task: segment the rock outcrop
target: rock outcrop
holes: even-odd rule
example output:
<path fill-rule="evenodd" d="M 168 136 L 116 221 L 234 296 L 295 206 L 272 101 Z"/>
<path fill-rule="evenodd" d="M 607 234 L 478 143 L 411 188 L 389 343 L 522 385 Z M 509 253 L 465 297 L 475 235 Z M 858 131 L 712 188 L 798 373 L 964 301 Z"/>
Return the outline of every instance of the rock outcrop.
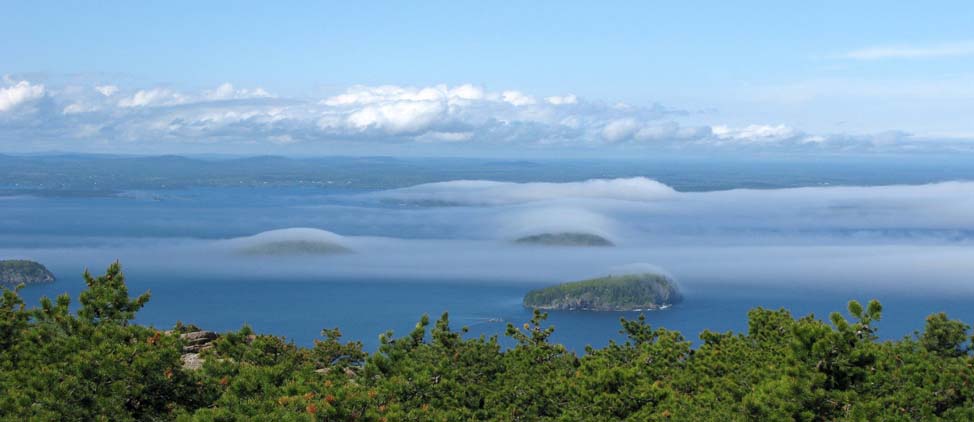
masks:
<path fill-rule="evenodd" d="M 219 337 L 216 333 L 211 331 L 202 330 L 193 332 L 185 333 L 180 335 L 180 339 L 185 342 L 185 345 L 182 350 L 187 353 L 198 353 L 212 347 L 212 342 Z"/>
<path fill-rule="evenodd" d="M 220 337 L 215 332 L 203 330 L 180 334 L 180 339 L 184 341 L 183 352 L 181 359 L 184 369 L 193 370 L 197 370 L 201 368 L 205 360 L 200 357 L 201 352 L 213 347 L 213 341 Z"/>

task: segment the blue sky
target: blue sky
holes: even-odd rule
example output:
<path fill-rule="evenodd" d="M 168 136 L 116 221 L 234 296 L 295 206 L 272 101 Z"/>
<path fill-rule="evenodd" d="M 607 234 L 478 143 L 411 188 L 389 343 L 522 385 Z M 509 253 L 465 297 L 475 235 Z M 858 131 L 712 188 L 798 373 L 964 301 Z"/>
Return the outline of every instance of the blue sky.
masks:
<path fill-rule="evenodd" d="M 416 153 L 542 150 L 775 149 L 798 150 L 966 150 L 974 135 L 974 26 L 974 2 L 861 2 L 608 2 L 307 2 L 36 2 L 4 3 L 4 24 L 0 26 L 0 119 L 0 151 L 78 150 L 221 151 L 231 152 L 354 153 L 410 151 Z M 470 85 L 482 93 L 455 102 L 458 87 Z M 360 98 L 340 104 L 328 100 L 351 93 Z M 516 92 L 526 100 L 513 100 L 504 92 Z M 417 95 L 432 87 L 440 96 Z M 95 87 L 115 87 L 106 96 Z M 573 98 L 555 104 L 546 98 Z"/>

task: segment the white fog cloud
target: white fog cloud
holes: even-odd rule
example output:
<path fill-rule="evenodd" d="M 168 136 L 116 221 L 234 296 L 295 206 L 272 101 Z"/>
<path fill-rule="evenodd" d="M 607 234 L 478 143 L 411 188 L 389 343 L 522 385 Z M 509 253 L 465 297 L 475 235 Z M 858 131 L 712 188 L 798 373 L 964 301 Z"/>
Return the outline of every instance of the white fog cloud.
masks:
<path fill-rule="evenodd" d="M 513 204 L 567 198 L 588 198 L 630 201 L 654 201 L 673 196 L 677 193 L 670 187 L 651 179 L 640 177 L 621 179 L 595 179 L 579 182 L 555 183 L 542 182 L 520 183 L 477 180 L 463 180 L 425 184 L 406 188 L 385 191 L 375 194 L 377 198 L 411 202 L 438 202 L 465 205 L 490 205 Z"/>
<path fill-rule="evenodd" d="M 899 289 L 916 294 L 936 292 L 974 293 L 970 278 L 974 268 L 974 182 L 953 182 L 911 186 L 819 187 L 757 190 L 744 189 L 704 192 L 677 192 L 647 179 L 615 179 L 560 183 L 522 183 L 454 181 L 341 198 L 356 201 L 356 206 L 321 204 L 308 212 L 309 219 L 295 220 L 302 207 L 247 226 L 309 226 L 317 229 L 274 230 L 254 236 L 223 240 L 185 239 L 154 240 L 150 239 L 118 240 L 103 248 L 31 249 L 32 257 L 56 263 L 71 259 L 70 268 L 115 257 L 135 268 L 253 276 L 273 272 L 276 277 L 300 273 L 317 277 L 415 277 L 426 280 L 474 280 L 562 281 L 651 268 L 642 263 L 657 265 L 671 272 L 688 291 L 716 286 L 742 285 L 831 289 L 866 288 L 874 292 Z M 302 257 L 241 257 L 234 252 L 243 247 L 290 240 L 340 244 L 357 253 Z M 586 248 L 526 247 L 510 241 L 521 235 L 557 231 L 576 231 L 603 235 L 617 244 L 613 247 Z M 222 214 L 178 214 L 163 224 L 227 227 Z M 374 203 L 375 198 L 423 203 L 402 207 Z M 185 264 L 174 270 L 158 259 L 162 254 Z M 370 235 L 349 235 L 345 230 L 361 232 L 364 227 L 373 228 Z M 377 237 L 410 234 L 409 238 Z"/>

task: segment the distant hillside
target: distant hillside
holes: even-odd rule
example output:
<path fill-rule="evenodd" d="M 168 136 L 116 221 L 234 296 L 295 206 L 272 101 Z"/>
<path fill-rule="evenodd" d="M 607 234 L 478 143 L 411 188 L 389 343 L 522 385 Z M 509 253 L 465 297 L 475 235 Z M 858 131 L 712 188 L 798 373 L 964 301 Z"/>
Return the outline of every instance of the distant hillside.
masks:
<path fill-rule="evenodd" d="M 657 309 L 680 302 L 682 298 L 673 281 L 664 275 L 651 273 L 616 276 L 610 276 L 562 284 L 529 292 L 524 298 L 523 304 L 527 307 L 541 309 L 611 311 L 625 311 L 651 309 Z"/>
<path fill-rule="evenodd" d="M 614 246 L 613 242 L 601 236 L 587 233 L 569 232 L 561 232 L 559 233 L 545 233 L 527 236 L 516 239 L 514 243 L 552 246 Z"/>
<path fill-rule="evenodd" d="M 46 283 L 55 281 L 54 275 L 41 264 L 33 261 L 25 260 L 0 260 L 0 285 L 16 285 L 22 283 L 28 284 L 37 283 Z"/>

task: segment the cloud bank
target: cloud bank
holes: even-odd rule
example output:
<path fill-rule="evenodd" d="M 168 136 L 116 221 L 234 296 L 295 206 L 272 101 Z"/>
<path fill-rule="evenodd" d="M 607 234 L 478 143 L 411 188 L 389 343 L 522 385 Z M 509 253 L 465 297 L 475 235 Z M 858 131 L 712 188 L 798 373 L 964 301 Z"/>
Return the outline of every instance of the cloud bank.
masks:
<path fill-rule="evenodd" d="M 250 215 L 250 204 L 232 210 L 249 217 L 235 220 L 222 212 L 199 212 L 204 203 L 181 202 L 174 206 L 164 201 L 154 206 L 166 208 L 165 219 L 147 219 L 143 211 L 114 213 L 113 233 L 139 233 L 139 225 L 150 227 L 153 233 L 194 225 L 214 229 L 239 228 L 259 235 L 221 240 L 201 238 L 158 238 L 136 235 L 95 242 L 82 237 L 71 241 L 88 247 L 65 246 L 59 236 L 45 246 L 22 251 L 0 249 L 7 256 L 30 256 L 72 269 L 88 263 L 120 258 L 134 268 L 254 277 L 335 278 L 406 278 L 448 280 L 566 281 L 622 271 L 632 263 L 651 263 L 671 271 L 687 289 L 749 285 L 780 288 L 898 290 L 921 294 L 937 291 L 974 294 L 970 278 L 974 264 L 974 182 L 864 187 L 815 187 L 761 190 L 739 189 L 704 192 L 679 192 L 647 179 L 612 179 L 562 183 L 445 182 L 369 194 L 307 197 L 300 206 L 264 208 Z M 612 239 L 615 247 L 569 248 L 523 246 L 510 241 L 516 237 L 541 232 L 597 233 Z M 92 220 L 105 211 L 101 206 L 82 210 L 72 203 L 62 209 L 65 215 Z M 293 253 L 295 246 L 321 251 L 321 244 L 340 245 L 356 253 Z M 273 247 L 272 253 L 239 255 L 240 248 Z M 403 204 L 376 203 L 377 198 L 394 198 Z M 272 227 L 314 227 L 266 231 Z M 103 231 L 95 227 L 89 236 L 103 236 Z"/>
<path fill-rule="evenodd" d="M 666 185 L 644 177 L 614 179 L 595 179 L 578 182 L 555 183 L 541 182 L 520 183 L 479 180 L 466 180 L 432 183 L 394 190 L 380 192 L 374 195 L 383 199 L 407 202 L 452 204 L 465 205 L 489 205 L 512 204 L 568 198 L 590 198 L 635 201 L 651 201 L 675 196 L 676 192 Z"/>
<path fill-rule="evenodd" d="M 8 150 L 29 152 L 56 149 L 76 151 L 143 151 L 279 152 L 283 146 L 295 150 L 381 152 L 390 145 L 432 154 L 447 147 L 470 151 L 489 149 L 500 151 L 574 149 L 579 150 L 633 150 L 644 149 L 681 150 L 882 151 L 972 151 L 974 143 L 966 139 L 933 139 L 897 131 L 867 134 L 815 134 L 778 122 L 758 122 L 741 125 L 725 125 L 712 113 L 691 112 L 658 105 L 640 106 L 586 99 L 570 94 L 539 96 L 515 90 L 491 90 L 471 84 L 419 87 L 397 86 L 355 86 L 325 98 L 291 98 L 277 96 L 260 87 L 238 87 L 228 83 L 194 92 L 164 86 L 128 87 L 113 83 L 71 84 L 49 84 L 7 77 L 0 84 L 0 145 Z"/>

